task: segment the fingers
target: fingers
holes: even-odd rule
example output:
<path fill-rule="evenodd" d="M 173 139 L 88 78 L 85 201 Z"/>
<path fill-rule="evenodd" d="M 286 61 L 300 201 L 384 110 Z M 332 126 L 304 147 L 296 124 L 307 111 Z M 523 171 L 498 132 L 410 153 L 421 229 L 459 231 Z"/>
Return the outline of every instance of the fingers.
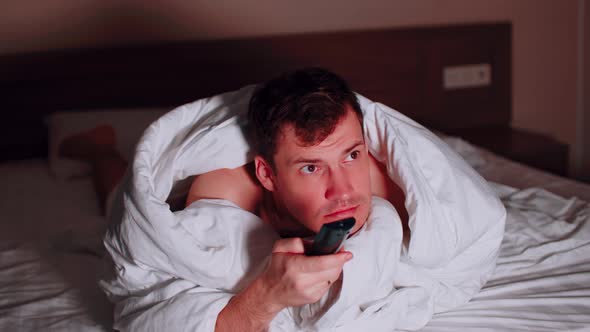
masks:
<path fill-rule="evenodd" d="M 321 298 L 331 287 L 335 283 L 338 281 L 342 271 L 325 271 L 324 273 L 320 273 L 311 275 L 308 275 L 308 281 L 306 282 L 305 291 L 311 294 L 310 299 L 312 299 L 311 303 L 315 302 Z"/>
<path fill-rule="evenodd" d="M 304 241 L 300 238 L 289 238 L 276 241 L 273 250 L 273 260 L 281 261 L 285 272 L 296 274 L 306 274 L 313 277 L 316 283 L 321 280 L 326 281 L 330 280 L 331 282 L 338 278 L 342 270 L 344 264 L 353 258 L 352 252 L 346 251 L 340 251 L 334 254 L 319 256 L 304 256 Z"/>
<path fill-rule="evenodd" d="M 352 259 L 352 252 L 342 250 L 337 253 L 329 255 L 317 256 L 302 256 L 297 258 L 300 269 L 303 272 L 316 272 L 337 267 L 341 268 L 343 264 Z M 275 242 L 272 253 L 274 254 L 281 253 L 300 254 L 304 254 L 305 250 L 305 244 L 302 238 L 287 238 L 285 239 L 281 239 Z"/>
<path fill-rule="evenodd" d="M 304 256 L 304 241 L 300 238 L 290 238 L 276 241 L 274 246 L 270 263 L 261 275 L 259 280 L 264 286 L 265 291 L 272 294 L 271 299 L 282 306 L 296 306 L 315 302 L 323 296 L 340 276 L 342 272 L 343 265 L 352 258 L 352 253 L 347 251 L 341 251 L 335 254 L 320 256 Z"/>
<path fill-rule="evenodd" d="M 306 256 L 304 261 L 301 263 L 301 267 L 302 271 L 307 272 L 314 272 L 336 268 L 341 269 L 344 264 L 348 261 L 352 259 L 352 253 L 345 251 L 334 254 L 319 256 Z"/>

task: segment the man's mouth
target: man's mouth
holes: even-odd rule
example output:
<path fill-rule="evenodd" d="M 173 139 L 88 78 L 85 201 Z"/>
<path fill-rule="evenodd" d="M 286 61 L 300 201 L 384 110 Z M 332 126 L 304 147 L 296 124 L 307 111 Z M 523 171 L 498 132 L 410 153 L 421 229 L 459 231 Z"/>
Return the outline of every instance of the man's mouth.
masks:
<path fill-rule="evenodd" d="M 357 207 L 358 209 L 358 204 L 357 206 L 349 207 L 342 209 L 340 209 L 336 211 L 326 215 L 325 214 L 325 218 L 329 218 L 331 219 L 333 218 L 338 219 L 345 218 L 353 216 L 356 211 Z"/>

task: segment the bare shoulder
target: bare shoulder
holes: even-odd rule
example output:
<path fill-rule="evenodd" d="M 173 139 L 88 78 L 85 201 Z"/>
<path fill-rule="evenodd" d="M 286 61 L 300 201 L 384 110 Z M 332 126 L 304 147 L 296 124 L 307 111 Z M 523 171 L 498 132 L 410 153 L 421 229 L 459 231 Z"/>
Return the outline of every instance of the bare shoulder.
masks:
<path fill-rule="evenodd" d="M 371 187 L 373 195 L 386 199 L 395 207 L 402 221 L 405 230 L 404 234 L 408 235 L 410 230 L 407 228 L 408 218 L 408 213 L 405 207 L 405 193 L 395 182 L 391 180 L 387 172 L 386 166 L 378 161 L 371 155 L 369 163 Z"/>
<path fill-rule="evenodd" d="M 252 163 L 233 169 L 229 169 L 225 168 L 216 170 L 196 176 L 191 185 L 187 199 L 186 206 L 200 199 L 224 199 L 232 202 L 240 207 L 253 213 L 257 213 L 258 206 L 262 198 L 262 188 L 252 173 Z"/>
<path fill-rule="evenodd" d="M 369 163 L 371 187 L 373 195 L 380 197 L 384 199 L 389 199 L 390 193 L 395 185 L 389 177 L 385 166 L 374 158 L 370 153 Z"/>

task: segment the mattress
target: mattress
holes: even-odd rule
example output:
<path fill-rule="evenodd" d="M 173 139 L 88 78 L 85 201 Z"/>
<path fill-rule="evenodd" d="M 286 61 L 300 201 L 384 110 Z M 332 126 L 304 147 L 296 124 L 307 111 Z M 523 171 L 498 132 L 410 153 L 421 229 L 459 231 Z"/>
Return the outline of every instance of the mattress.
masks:
<path fill-rule="evenodd" d="M 436 315 L 423 331 L 536 331 L 579 330 L 590 328 L 590 222 L 590 186 L 533 169 L 508 160 L 454 138 L 447 138 L 446 142 L 462 155 L 497 191 L 510 214 L 496 272 L 480 293 L 466 305 L 452 311 Z M 60 181 L 50 175 L 46 161 L 31 160 L 0 164 L 0 214 L 0 330 L 37 331 L 108 331 L 112 325 L 112 307 L 97 286 L 96 279 L 102 268 L 101 235 L 105 227 L 89 177 Z"/>

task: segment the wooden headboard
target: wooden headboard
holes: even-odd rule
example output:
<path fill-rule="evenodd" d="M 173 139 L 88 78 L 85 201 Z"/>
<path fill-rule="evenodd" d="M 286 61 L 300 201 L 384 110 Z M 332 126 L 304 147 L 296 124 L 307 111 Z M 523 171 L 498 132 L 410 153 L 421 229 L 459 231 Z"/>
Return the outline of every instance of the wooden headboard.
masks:
<path fill-rule="evenodd" d="M 353 89 L 369 98 L 388 105 L 433 129 L 443 130 L 481 126 L 509 126 L 511 113 L 511 25 L 507 23 L 321 33 L 227 40 L 181 42 L 100 49 L 65 50 L 0 56 L 0 82 L 3 120 L 0 126 L 0 160 L 44 157 L 47 153 L 47 132 L 43 119 L 51 112 L 62 110 L 82 111 L 95 109 L 155 106 L 175 106 L 203 97 L 264 81 L 282 71 L 305 66 L 321 66 L 333 70 L 348 80 Z M 491 64 L 491 85 L 480 87 L 450 90 L 443 89 L 443 68 L 458 64 Z"/>

